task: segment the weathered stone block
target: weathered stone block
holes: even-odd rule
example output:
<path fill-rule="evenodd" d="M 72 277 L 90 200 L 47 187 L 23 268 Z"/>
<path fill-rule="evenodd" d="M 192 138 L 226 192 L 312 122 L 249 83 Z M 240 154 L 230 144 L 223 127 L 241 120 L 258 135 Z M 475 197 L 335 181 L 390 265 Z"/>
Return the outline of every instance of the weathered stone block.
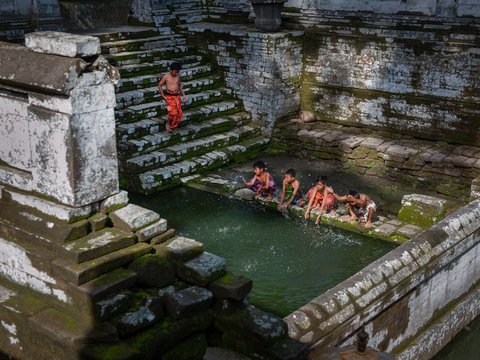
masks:
<path fill-rule="evenodd" d="M 114 294 L 100 301 L 96 302 L 95 307 L 96 314 L 104 321 L 109 319 L 114 316 L 127 311 L 130 307 L 132 303 L 133 299 L 132 293 L 129 291 L 122 291 L 122 292 Z"/>
<path fill-rule="evenodd" d="M 208 309 L 213 304 L 214 298 L 213 293 L 204 288 L 193 286 L 168 296 L 166 303 L 168 314 L 175 319 L 187 318 Z"/>
<path fill-rule="evenodd" d="M 235 332 L 239 336 L 246 340 L 250 339 L 259 344 L 267 345 L 275 342 L 285 337 L 288 331 L 287 324 L 280 318 L 274 315 L 262 311 L 252 306 L 249 306 L 241 310 L 231 313 L 217 313 L 214 326 L 227 333 Z"/>
<path fill-rule="evenodd" d="M 36 52 L 59 55 L 69 57 L 87 57 L 100 54 L 100 42 L 97 37 L 81 35 L 77 35 L 59 32 L 49 31 L 43 31 L 39 32 L 34 32 L 25 35 L 25 46 L 30 49 Z"/>
<path fill-rule="evenodd" d="M 241 301 L 249 294 L 253 285 L 253 281 L 243 276 L 236 276 L 230 273 L 228 273 L 221 278 L 217 280 L 210 284 L 210 289 L 214 294 L 216 299 L 230 299 L 234 300 Z"/>
<path fill-rule="evenodd" d="M 128 196 L 128 192 L 122 190 L 117 194 L 111 196 L 102 201 L 100 206 L 100 210 L 104 213 L 108 213 L 114 211 L 123 207 L 127 205 L 129 200 Z"/>
<path fill-rule="evenodd" d="M 107 215 L 99 213 L 98 213 L 87 219 L 90 224 L 92 232 L 96 232 L 106 227 L 109 221 L 109 219 Z"/>
<path fill-rule="evenodd" d="M 187 282 L 201 286 L 205 286 L 225 274 L 226 268 L 226 261 L 224 258 L 205 252 L 183 264 L 179 264 L 177 268 L 179 278 Z"/>
<path fill-rule="evenodd" d="M 403 226 L 397 230 L 397 233 L 409 239 L 410 239 L 414 237 L 423 231 L 423 229 L 417 226 L 413 225 L 409 224 L 411 225 L 407 225 Z"/>
<path fill-rule="evenodd" d="M 121 337 L 130 335 L 152 325 L 160 320 L 163 316 L 162 300 L 158 297 L 150 296 L 143 293 L 138 294 L 134 294 L 134 301 L 132 306 L 129 311 L 114 320 L 114 324 L 116 325 L 118 332 Z"/>
<path fill-rule="evenodd" d="M 447 204 L 446 200 L 440 199 L 434 197 L 418 194 L 412 194 L 408 195 L 405 195 L 402 200 L 402 207 L 399 212 L 398 219 L 410 224 L 418 225 L 423 228 L 431 226 L 440 220 L 445 216 L 447 209 Z"/>
<path fill-rule="evenodd" d="M 175 279 L 175 266 L 163 257 L 155 254 L 148 254 L 134 260 L 129 267 L 129 269 L 137 273 L 139 284 L 149 287 L 158 287 L 160 288 L 165 287 L 173 283 Z"/>
<path fill-rule="evenodd" d="M 391 235 L 395 232 L 397 228 L 394 225 L 390 224 L 383 224 L 381 225 L 375 229 L 374 230 L 375 232 L 387 237 Z"/>
<path fill-rule="evenodd" d="M 245 188 L 244 188 L 236 191 L 234 195 L 238 198 L 248 201 L 253 201 L 255 197 L 255 192 L 249 189 Z"/>
<path fill-rule="evenodd" d="M 110 217 L 115 227 L 118 227 L 125 230 L 134 232 L 151 224 L 156 221 L 160 220 L 160 215 L 157 213 L 139 206 L 130 204 L 122 208 L 111 213 L 110 212 Z"/>
<path fill-rule="evenodd" d="M 135 233 L 137 235 L 138 239 L 140 242 L 144 242 L 149 240 L 158 235 L 166 231 L 167 229 L 167 220 L 163 219 L 160 219 L 160 220 L 154 223 L 139 230 Z"/>
<path fill-rule="evenodd" d="M 175 235 L 175 229 L 168 229 L 168 230 L 161 234 L 151 239 L 150 244 L 155 245 L 160 244 L 174 237 Z"/>
<path fill-rule="evenodd" d="M 186 261 L 191 259 L 203 253 L 204 249 L 204 245 L 201 243 L 192 239 L 187 238 L 183 237 L 177 237 L 165 247 L 168 258 L 174 261 Z"/>

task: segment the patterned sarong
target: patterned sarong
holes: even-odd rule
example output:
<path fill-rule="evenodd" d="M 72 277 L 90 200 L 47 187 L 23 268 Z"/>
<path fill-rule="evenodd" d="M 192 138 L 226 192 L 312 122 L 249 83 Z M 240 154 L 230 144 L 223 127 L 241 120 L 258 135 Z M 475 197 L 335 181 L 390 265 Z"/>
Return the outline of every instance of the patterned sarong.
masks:
<path fill-rule="evenodd" d="M 181 106 L 180 94 L 176 93 L 169 93 L 168 90 L 165 94 L 167 108 L 168 114 L 168 119 L 171 121 L 170 128 L 173 129 L 177 128 L 181 121 L 183 117 L 183 112 Z"/>

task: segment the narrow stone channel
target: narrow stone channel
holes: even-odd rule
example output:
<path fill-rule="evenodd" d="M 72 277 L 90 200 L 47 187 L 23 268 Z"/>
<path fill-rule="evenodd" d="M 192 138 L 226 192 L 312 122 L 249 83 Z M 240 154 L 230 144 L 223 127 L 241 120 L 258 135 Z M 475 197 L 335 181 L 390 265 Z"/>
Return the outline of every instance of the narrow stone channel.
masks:
<path fill-rule="evenodd" d="M 392 249 L 394 245 L 326 226 L 314 227 L 296 219 L 287 219 L 279 214 L 254 207 L 248 204 L 188 188 L 179 188 L 146 197 L 132 194 L 132 202 L 159 212 L 183 236 L 194 238 L 204 243 L 208 250 L 227 259 L 229 269 L 235 273 L 244 275 L 254 280 L 254 289 L 252 295 L 252 302 L 262 309 L 284 316 L 305 304 L 323 292 L 344 280 Z M 180 211 L 178 204 L 182 204 Z"/>

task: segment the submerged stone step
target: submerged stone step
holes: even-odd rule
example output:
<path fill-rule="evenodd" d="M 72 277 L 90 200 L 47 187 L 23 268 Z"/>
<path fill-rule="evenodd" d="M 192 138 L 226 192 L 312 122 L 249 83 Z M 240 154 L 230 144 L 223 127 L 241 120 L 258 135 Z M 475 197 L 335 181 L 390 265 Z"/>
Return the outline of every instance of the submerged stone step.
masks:
<path fill-rule="evenodd" d="M 251 136 L 255 136 L 259 128 L 247 126 L 241 127 L 224 133 L 216 134 L 166 147 L 156 151 L 127 160 L 125 170 L 131 173 L 143 171 L 149 168 L 173 163 L 208 152 L 223 148 L 225 146 L 237 143 L 243 139 Z"/>
<path fill-rule="evenodd" d="M 107 54 L 114 54 L 124 52 L 140 50 L 154 50 L 159 48 L 163 48 L 171 46 L 186 45 L 186 38 L 181 35 L 174 34 L 172 35 L 163 35 L 151 37 L 121 40 L 118 40 L 110 42 L 105 42 L 101 43 L 102 53 Z"/>
<path fill-rule="evenodd" d="M 224 148 L 196 157 L 173 164 L 139 174 L 132 185 L 136 190 L 148 193 L 180 184 L 181 178 L 196 173 L 205 172 L 236 161 L 244 160 L 255 157 L 259 152 L 263 150 L 269 139 L 258 136 Z"/>
<path fill-rule="evenodd" d="M 149 244 L 143 243 L 139 243 L 132 246 L 110 253 L 99 258 L 78 264 L 66 259 L 60 258 L 53 261 L 52 263 L 54 274 L 63 278 L 74 285 L 81 285 L 94 279 L 110 271 L 118 268 L 132 261 L 136 258 L 150 252 L 152 248 Z"/>
<path fill-rule="evenodd" d="M 136 240 L 134 234 L 125 232 L 114 228 L 104 228 L 104 229 L 90 234 L 82 238 L 65 244 L 63 248 L 65 251 L 65 256 L 77 263 L 79 263 L 94 259 L 109 253 L 135 244 Z"/>

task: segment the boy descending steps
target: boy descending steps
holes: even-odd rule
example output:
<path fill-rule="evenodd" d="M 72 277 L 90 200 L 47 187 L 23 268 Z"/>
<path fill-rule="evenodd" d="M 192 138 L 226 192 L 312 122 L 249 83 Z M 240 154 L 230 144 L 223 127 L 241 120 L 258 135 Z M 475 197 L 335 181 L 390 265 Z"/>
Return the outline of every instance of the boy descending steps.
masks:
<path fill-rule="evenodd" d="M 166 132 L 172 133 L 173 129 L 177 128 L 183 116 L 181 105 L 181 96 L 183 96 L 183 102 L 187 103 L 187 98 L 181 86 L 180 77 L 180 71 L 183 65 L 179 62 L 173 62 L 170 66 L 170 72 L 163 76 L 158 85 L 158 88 L 163 98 L 166 102 L 168 114 L 166 125 Z M 166 88 L 167 89 L 163 90 L 163 85 L 165 84 Z"/>

